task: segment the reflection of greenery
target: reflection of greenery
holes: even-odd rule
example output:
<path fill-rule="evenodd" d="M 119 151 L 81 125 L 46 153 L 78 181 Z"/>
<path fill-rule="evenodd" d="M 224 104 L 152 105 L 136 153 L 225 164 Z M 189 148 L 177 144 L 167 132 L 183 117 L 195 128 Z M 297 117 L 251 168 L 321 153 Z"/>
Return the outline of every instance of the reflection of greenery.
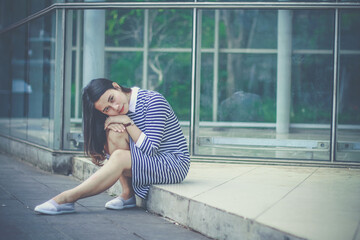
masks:
<path fill-rule="evenodd" d="M 292 78 L 291 123 L 329 123 L 331 119 L 332 75 L 332 54 L 294 54 L 292 61 Z M 234 92 L 241 91 L 259 95 L 262 101 L 263 118 L 258 121 L 271 122 L 276 122 L 276 54 L 232 54 L 220 52 L 219 69 L 218 100 L 219 104 L 231 96 Z M 219 35 L 221 48 L 259 48 L 276 49 L 277 43 L 277 11 L 243 10 L 220 10 Z M 150 51 L 149 55 L 148 78 L 149 89 L 154 89 L 165 95 L 181 120 L 189 120 L 190 112 L 191 53 L 166 53 L 159 51 Z M 149 48 L 191 48 L 192 10 L 167 10 L 155 9 L 149 11 Z M 332 49 L 333 41 L 333 11 L 300 10 L 293 13 L 293 49 Z M 144 10 L 108 10 L 107 14 L 106 29 L 106 42 L 108 46 L 131 47 L 143 47 Z M 360 124 L 360 98 L 357 93 L 359 88 L 359 58 L 353 59 L 343 56 L 340 62 L 341 91 L 339 122 L 343 123 Z M 124 53 L 113 55 L 108 63 L 109 76 L 127 86 L 139 85 L 142 78 L 142 52 Z M 203 53 L 201 68 L 201 120 L 212 121 L 212 109 L 213 53 Z M 343 48 L 350 49 L 358 49 L 360 45 L 360 31 L 355 31 L 360 24 L 360 18 L 358 12 L 344 11 L 341 15 L 341 43 Z M 202 48 L 212 48 L 214 44 L 214 10 L 202 11 Z"/>
<path fill-rule="evenodd" d="M 172 64 L 169 68 L 165 77 L 166 80 L 164 81 L 153 90 L 155 90 L 162 93 L 169 102 L 173 108 L 177 116 L 181 120 L 186 120 L 190 119 L 190 99 L 191 91 L 190 93 L 191 85 L 191 53 L 182 53 L 180 54 L 167 54 L 162 57 L 161 62 L 169 62 L 171 58 L 177 64 Z"/>
<path fill-rule="evenodd" d="M 290 122 L 293 123 L 313 123 L 326 124 L 330 124 L 331 118 L 331 113 L 330 109 L 325 109 L 325 110 L 317 108 L 316 106 L 307 106 L 309 105 L 301 106 L 301 105 L 291 110 L 290 118 Z"/>
<path fill-rule="evenodd" d="M 131 86 L 138 85 L 141 81 L 142 73 L 142 53 L 138 52 L 133 53 L 129 53 L 117 54 L 110 55 L 111 68 L 110 69 L 109 78 L 117 82 L 121 85 L 126 86 Z"/>
<path fill-rule="evenodd" d="M 276 122 L 276 102 L 272 99 L 268 99 L 270 98 L 263 100 L 263 107 L 262 105 L 264 117 L 264 122 L 269 122 L 273 123 Z"/>
<path fill-rule="evenodd" d="M 142 34 L 143 24 L 143 10 L 113 10 L 107 11 L 106 20 L 106 44 L 109 46 L 130 46 L 130 47 L 143 45 L 143 38 Z"/>

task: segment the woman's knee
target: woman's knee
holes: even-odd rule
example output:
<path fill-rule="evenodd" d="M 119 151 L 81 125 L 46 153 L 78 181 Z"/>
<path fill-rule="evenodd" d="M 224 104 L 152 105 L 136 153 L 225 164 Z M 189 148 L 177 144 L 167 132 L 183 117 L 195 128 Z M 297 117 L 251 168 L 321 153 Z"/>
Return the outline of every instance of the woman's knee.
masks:
<path fill-rule="evenodd" d="M 131 155 L 129 150 L 117 149 L 111 155 L 109 161 L 115 162 L 123 167 L 123 171 L 124 169 L 125 171 L 131 169 Z"/>
<path fill-rule="evenodd" d="M 107 141 L 109 152 L 111 155 L 116 149 L 120 149 L 129 150 L 129 136 L 127 132 L 118 132 L 111 130 L 110 129 L 107 133 Z"/>
<path fill-rule="evenodd" d="M 116 142 L 120 140 L 128 140 L 129 136 L 127 132 L 126 131 L 122 132 L 112 131 L 114 130 L 110 130 L 108 131 L 107 132 L 107 136 L 108 140 L 113 141 L 111 142 Z"/>

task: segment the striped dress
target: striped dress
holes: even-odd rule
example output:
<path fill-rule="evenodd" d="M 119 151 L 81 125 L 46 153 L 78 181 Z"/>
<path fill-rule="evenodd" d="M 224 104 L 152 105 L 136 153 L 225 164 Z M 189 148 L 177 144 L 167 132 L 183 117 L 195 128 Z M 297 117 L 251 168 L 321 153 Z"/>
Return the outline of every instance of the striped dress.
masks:
<path fill-rule="evenodd" d="M 135 124 L 145 135 L 140 146 L 137 146 L 134 141 L 130 138 L 130 147 L 132 162 L 132 183 L 135 194 L 144 199 L 147 197 L 150 185 L 155 184 L 163 184 L 178 183 L 184 180 L 188 172 L 190 164 L 190 159 L 186 141 L 179 124 L 178 120 L 166 99 L 159 93 L 153 91 L 138 89 L 135 112 L 128 112 L 128 116 L 133 120 Z"/>

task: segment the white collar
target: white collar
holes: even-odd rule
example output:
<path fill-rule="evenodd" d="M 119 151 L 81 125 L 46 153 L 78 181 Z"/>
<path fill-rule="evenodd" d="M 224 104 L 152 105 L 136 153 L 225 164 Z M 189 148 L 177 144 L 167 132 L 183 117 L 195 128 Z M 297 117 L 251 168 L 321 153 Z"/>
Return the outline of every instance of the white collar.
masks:
<path fill-rule="evenodd" d="M 129 104 L 129 111 L 134 112 L 135 112 L 136 105 L 137 101 L 137 97 L 139 89 L 138 87 L 134 87 L 130 89 L 132 90 L 131 93 L 131 98 Z"/>

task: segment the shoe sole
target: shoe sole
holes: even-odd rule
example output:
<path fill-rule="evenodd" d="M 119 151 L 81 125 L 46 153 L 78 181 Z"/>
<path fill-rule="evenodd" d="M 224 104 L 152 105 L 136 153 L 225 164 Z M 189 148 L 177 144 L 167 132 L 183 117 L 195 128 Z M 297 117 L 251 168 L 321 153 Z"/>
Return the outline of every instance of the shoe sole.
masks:
<path fill-rule="evenodd" d="M 105 206 L 105 208 L 115 210 L 122 210 L 123 209 L 136 207 L 136 204 L 132 204 L 130 205 L 126 205 L 122 207 L 118 208 L 117 207 Z"/>
<path fill-rule="evenodd" d="M 74 213 L 76 211 L 74 210 L 66 211 L 62 211 L 56 212 L 43 210 L 39 211 L 40 210 L 35 210 L 36 213 L 44 214 L 53 215 L 66 214 L 70 213 Z"/>

